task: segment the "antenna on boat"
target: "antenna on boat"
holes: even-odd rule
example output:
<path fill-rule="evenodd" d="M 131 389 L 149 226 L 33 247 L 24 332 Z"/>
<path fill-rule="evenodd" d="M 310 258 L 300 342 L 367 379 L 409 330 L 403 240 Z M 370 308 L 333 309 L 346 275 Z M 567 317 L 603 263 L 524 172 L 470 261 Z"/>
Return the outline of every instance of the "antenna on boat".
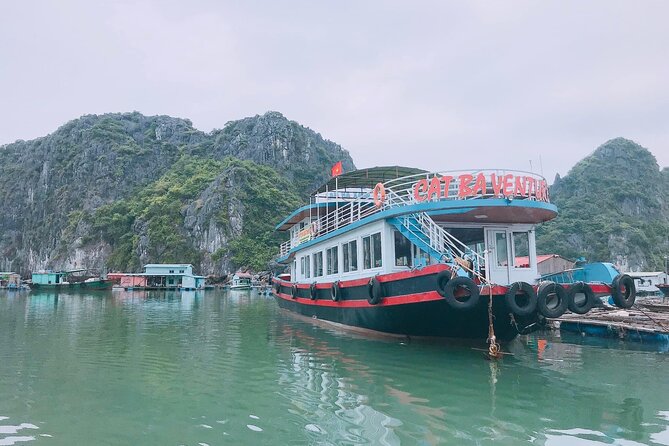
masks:
<path fill-rule="evenodd" d="M 541 155 L 539 154 L 540 170 L 540 172 L 542 176 L 544 175 L 543 171 L 543 167 Z"/>

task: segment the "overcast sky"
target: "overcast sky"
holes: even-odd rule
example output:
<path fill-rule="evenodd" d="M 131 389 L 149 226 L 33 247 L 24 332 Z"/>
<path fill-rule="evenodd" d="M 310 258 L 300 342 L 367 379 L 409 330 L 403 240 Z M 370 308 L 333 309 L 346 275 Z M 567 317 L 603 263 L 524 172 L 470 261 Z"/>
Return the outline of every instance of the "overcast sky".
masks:
<path fill-rule="evenodd" d="M 183 1 L 58 1 L 0 0 L 0 144 L 43 136 L 82 114 L 132 111 L 188 118 L 204 132 L 223 127 L 227 121 L 275 110 L 349 149 L 358 167 L 397 164 L 436 170 L 495 167 L 541 170 L 551 183 L 556 172 L 564 175 L 572 165 L 607 140 L 622 135 L 652 150 L 661 166 L 669 166 L 669 1 L 484 1 L 269 1 L 265 2 Z"/>

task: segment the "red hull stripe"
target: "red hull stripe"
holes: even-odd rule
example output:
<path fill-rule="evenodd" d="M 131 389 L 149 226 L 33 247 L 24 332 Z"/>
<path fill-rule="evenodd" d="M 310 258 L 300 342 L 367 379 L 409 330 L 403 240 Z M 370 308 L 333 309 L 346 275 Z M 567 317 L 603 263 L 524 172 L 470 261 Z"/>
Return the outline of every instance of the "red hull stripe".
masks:
<path fill-rule="evenodd" d="M 277 294 L 279 298 L 289 301 L 293 301 L 300 304 L 316 306 L 331 307 L 353 308 L 368 307 L 377 307 L 399 305 L 418 303 L 444 299 L 435 290 L 429 292 L 425 292 L 385 298 L 377 305 L 371 305 L 365 299 L 338 301 L 338 302 L 322 299 L 314 300 L 299 297 L 293 300 L 290 295 L 282 293 Z"/>
<path fill-rule="evenodd" d="M 376 276 L 380 282 L 388 282 L 423 276 L 440 272 L 449 269 L 448 265 L 436 264 L 419 270 L 402 272 Z M 364 286 L 368 284 L 371 277 L 346 281 L 340 281 L 339 288 L 344 288 L 360 286 Z M 599 294 L 610 294 L 612 290 L 611 286 L 603 283 L 590 283 L 588 284 L 594 293 Z M 508 290 L 509 286 L 492 285 L 492 295 L 504 295 Z M 331 289 L 333 282 L 325 282 L 316 284 L 316 289 Z M 274 282 L 286 287 L 292 287 L 293 283 L 274 278 Z M 490 290 L 488 286 L 482 286 L 480 289 L 480 295 L 490 295 Z M 297 284 L 297 289 L 309 289 L 311 284 Z M 566 290 L 572 284 L 561 284 Z M 534 286 L 535 291 L 538 291 L 538 286 Z M 426 293 L 418 293 L 417 295 Z"/>

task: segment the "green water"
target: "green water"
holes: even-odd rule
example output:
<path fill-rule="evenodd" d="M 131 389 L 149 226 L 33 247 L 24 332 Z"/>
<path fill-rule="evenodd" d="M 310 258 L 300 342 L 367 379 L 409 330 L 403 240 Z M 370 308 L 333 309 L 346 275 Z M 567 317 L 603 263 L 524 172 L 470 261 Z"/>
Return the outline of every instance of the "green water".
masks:
<path fill-rule="evenodd" d="M 545 445 L 648 444 L 669 445 L 669 355 L 646 346 L 542 334 L 517 339 L 506 348 L 514 354 L 495 364 L 487 361 L 469 345 L 416 343 L 364 338 L 306 321 L 279 310 L 273 299 L 248 292 L 162 293 L 37 294 L 0 293 L 0 445 L 282 445 L 321 444 L 424 445 L 531 444 Z"/>

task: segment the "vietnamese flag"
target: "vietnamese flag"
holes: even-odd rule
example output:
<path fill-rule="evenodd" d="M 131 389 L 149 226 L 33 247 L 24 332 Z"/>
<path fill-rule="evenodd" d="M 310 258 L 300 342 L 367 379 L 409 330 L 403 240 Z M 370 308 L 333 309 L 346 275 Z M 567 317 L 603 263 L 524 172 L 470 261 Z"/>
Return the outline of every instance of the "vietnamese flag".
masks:
<path fill-rule="evenodd" d="M 342 161 L 339 161 L 332 166 L 331 171 L 331 175 L 333 178 L 343 173 Z"/>

